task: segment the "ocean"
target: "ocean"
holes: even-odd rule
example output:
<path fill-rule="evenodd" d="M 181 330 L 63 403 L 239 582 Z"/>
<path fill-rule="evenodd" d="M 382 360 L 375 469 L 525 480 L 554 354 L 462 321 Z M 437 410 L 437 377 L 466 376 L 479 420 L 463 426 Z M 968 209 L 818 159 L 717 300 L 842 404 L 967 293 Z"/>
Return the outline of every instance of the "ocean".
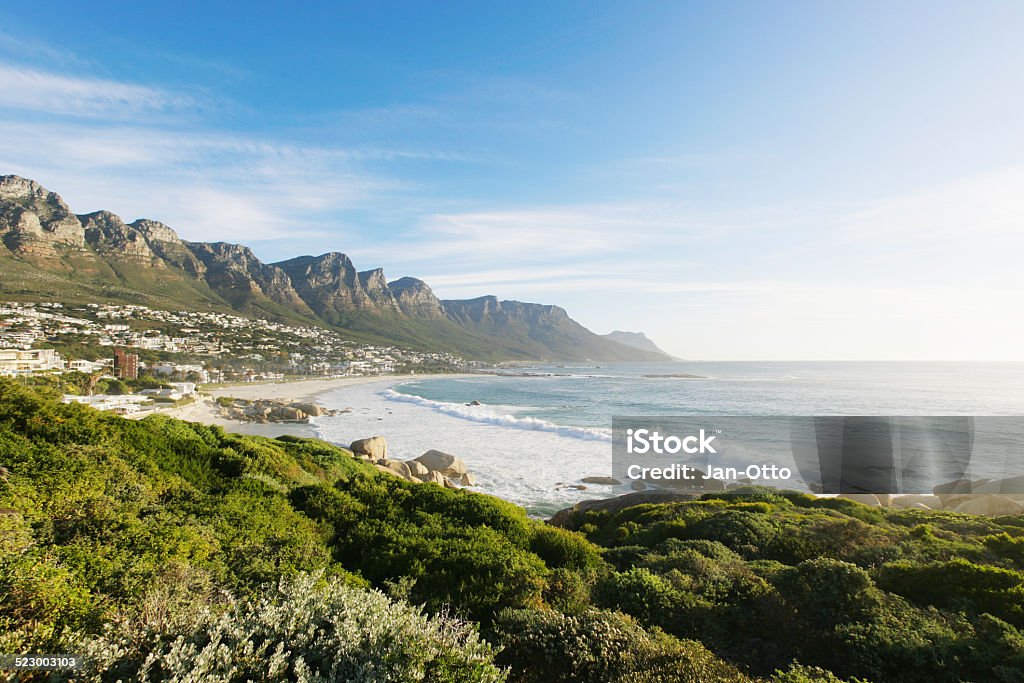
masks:
<path fill-rule="evenodd" d="M 432 448 L 460 456 L 479 480 L 479 489 L 517 503 L 536 515 L 548 515 L 580 500 L 629 492 L 628 486 L 581 485 L 580 478 L 612 474 L 611 426 L 613 416 L 740 415 L 973 415 L 977 416 L 1024 415 L 1024 363 L 846 362 L 677 362 L 650 364 L 592 364 L 578 363 L 520 366 L 485 375 L 391 379 L 333 390 L 320 398 L 327 407 L 352 411 L 315 420 L 321 438 L 341 444 L 376 433 L 386 437 L 391 458 L 411 459 Z"/>

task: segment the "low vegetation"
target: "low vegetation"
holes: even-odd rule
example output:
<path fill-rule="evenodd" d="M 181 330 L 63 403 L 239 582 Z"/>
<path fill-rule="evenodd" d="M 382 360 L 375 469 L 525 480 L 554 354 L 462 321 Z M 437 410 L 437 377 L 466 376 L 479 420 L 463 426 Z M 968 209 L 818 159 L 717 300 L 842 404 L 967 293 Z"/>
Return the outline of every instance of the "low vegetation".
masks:
<path fill-rule="evenodd" d="M 1024 676 L 1024 518 L 982 518 L 947 512 L 872 509 L 855 503 L 752 488 L 691 501 L 571 514 L 563 529 L 529 518 L 521 508 L 485 495 L 399 480 L 352 458 L 347 451 L 316 440 L 243 436 L 155 415 L 136 422 L 59 401 L 55 390 L 0 381 L 0 574 L 0 652 L 84 652 L 88 665 L 74 680 L 188 680 L 605 682 L 1016 681 Z"/>

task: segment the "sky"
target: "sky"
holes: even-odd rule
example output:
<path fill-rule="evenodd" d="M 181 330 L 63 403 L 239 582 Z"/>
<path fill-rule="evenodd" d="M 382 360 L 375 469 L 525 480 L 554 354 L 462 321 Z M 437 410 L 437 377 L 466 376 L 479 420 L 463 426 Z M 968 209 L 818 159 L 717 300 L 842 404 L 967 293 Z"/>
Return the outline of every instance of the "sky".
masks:
<path fill-rule="evenodd" d="M 389 278 L 420 276 L 443 298 L 496 297 L 556 304 L 593 331 L 642 330 L 670 353 L 687 359 L 1024 360 L 1024 40 L 1024 3 L 1010 1 L 662 2 L 516 2 L 232 3 L 36 2 L 6 6 L 0 19 L 0 171 L 37 179 L 81 213 L 102 209 L 166 222 L 186 240 L 245 242 L 265 261 L 336 251 L 346 252 L 360 269 L 383 267 Z"/>

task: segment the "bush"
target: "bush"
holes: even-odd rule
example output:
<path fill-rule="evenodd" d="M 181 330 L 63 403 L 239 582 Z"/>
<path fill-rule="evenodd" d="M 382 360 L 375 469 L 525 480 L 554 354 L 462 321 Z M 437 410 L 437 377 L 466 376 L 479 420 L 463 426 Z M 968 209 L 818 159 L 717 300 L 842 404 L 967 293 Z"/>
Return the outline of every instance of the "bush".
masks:
<path fill-rule="evenodd" d="M 962 558 L 946 562 L 937 562 L 921 565 L 899 562 L 884 566 L 877 573 L 878 585 L 884 589 L 902 596 L 916 603 L 966 611 L 973 614 L 989 613 L 1018 626 L 1024 625 L 1024 573 L 990 566 L 977 565 Z"/>
<path fill-rule="evenodd" d="M 769 683 L 844 683 L 841 679 L 837 677 L 830 671 L 817 667 L 804 666 L 797 663 L 794 663 L 784 671 L 778 670 L 771 678 Z M 850 683 L 858 683 L 858 679 L 851 679 Z"/>
<path fill-rule="evenodd" d="M 717 658 L 698 643 L 653 636 L 619 614 L 596 610 L 570 616 L 553 612 L 530 610 L 505 610 L 495 620 L 493 640 L 502 647 L 496 659 L 497 664 L 511 667 L 509 681 L 513 683 L 603 683 L 618 682 L 641 683 L 740 683 L 750 680 L 734 668 Z"/>
<path fill-rule="evenodd" d="M 765 547 L 775 538 L 777 531 L 770 518 L 760 514 L 732 510 L 728 510 L 698 521 L 688 529 L 689 538 L 717 541 L 734 550 L 739 551 L 743 554 L 756 553 L 758 549 Z"/>
<path fill-rule="evenodd" d="M 594 591 L 594 602 L 601 606 L 619 610 L 637 618 L 644 624 L 666 626 L 681 617 L 686 608 L 695 605 L 697 600 L 691 593 L 678 590 L 665 578 L 643 568 L 633 569 L 623 573 L 613 573 L 599 580 Z"/>
<path fill-rule="evenodd" d="M 498 683 L 506 677 L 493 663 L 493 651 L 470 624 L 443 616 L 427 617 L 418 609 L 390 601 L 380 592 L 359 590 L 314 574 L 303 574 L 263 588 L 258 595 L 234 604 L 221 614 L 208 612 L 190 621 L 155 630 L 142 623 L 132 628 L 109 628 L 104 636 L 86 641 L 81 647 L 89 667 L 85 680 L 133 680 L 141 683 L 171 679 L 215 682 L 292 680 L 297 682 L 364 681 L 368 683 L 427 680 L 454 683 Z"/>
<path fill-rule="evenodd" d="M 601 564 L 600 549 L 580 535 L 560 528 L 542 524 L 538 524 L 533 528 L 529 548 L 542 559 L 549 567 L 583 569 L 594 568 Z"/>
<path fill-rule="evenodd" d="M 865 611 L 870 609 L 874 602 L 870 593 L 873 583 L 867 572 L 853 564 L 827 558 L 821 558 L 806 561 L 773 577 L 773 583 L 783 598 L 805 621 L 828 628 L 833 624 L 857 620 Z"/>

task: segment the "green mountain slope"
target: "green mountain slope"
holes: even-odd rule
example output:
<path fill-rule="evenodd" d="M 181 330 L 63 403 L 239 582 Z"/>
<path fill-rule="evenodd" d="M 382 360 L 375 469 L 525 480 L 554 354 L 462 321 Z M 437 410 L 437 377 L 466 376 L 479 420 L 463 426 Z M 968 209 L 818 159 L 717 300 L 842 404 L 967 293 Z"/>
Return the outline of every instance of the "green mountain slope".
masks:
<path fill-rule="evenodd" d="M 182 241 L 172 229 L 156 221 L 141 219 L 128 224 L 107 210 L 76 216 L 58 195 L 30 180 L 14 176 L 0 176 L 0 296 L 12 299 L 143 304 L 154 308 L 220 310 L 287 323 L 324 326 L 346 331 L 355 340 L 406 345 L 423 350 L 449 351 L 471 358 L 494 360 L 666 360 L 662 354 L 631 348 L 592 334 L 556 307 L 516 302 L 498 302 L 491 296 L 484 316 L 475 315 L 480 300 L 440 302 L 422 281 L 407 277 L 389 283 L 381 270 L 357 271 L 346 255 L 334 252 L 316 256 L 304 256 L 273 264 L 263 263 L 244 245 Z"/>

